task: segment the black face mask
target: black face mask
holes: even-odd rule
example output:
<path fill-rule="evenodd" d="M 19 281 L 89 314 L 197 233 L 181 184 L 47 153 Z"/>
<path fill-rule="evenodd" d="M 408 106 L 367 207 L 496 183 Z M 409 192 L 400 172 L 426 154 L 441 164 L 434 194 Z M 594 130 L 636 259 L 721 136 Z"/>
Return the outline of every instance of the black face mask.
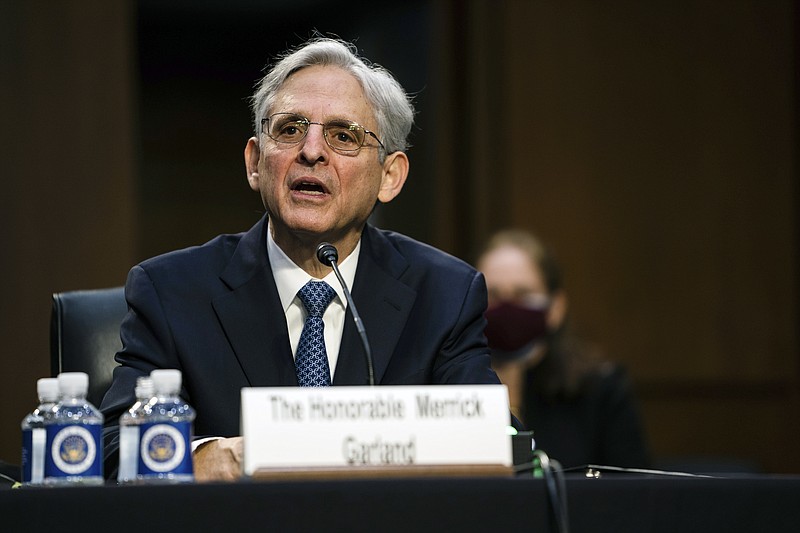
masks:
<path fill-rule="evenodd" d="M 548 334 L 547 321 L 547 306 L 521 306 L 516 304 L 504 302 L 487 310 L 485 314 L 487 321 L 485 332 L 493 358 L 504 361 L 512 360 L 524 356 L 533 348 L 534 344 L 544 338 Z"/>

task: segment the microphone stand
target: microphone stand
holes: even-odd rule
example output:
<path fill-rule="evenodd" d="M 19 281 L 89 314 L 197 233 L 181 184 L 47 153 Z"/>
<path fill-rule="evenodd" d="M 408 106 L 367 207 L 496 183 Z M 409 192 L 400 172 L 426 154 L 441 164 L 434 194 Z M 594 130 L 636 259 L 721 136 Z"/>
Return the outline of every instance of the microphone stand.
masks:
<path fill-rule="evenodd" d="M 346 283 L 341 274 L 338 267 L 338 250 L 330 243 L 324 242 L 317 246 L 317 257 L 320 262 L 327 266 L 331 266 L 342 288 L 349 307 L 352 313 L 353 318 L 363 346 L 368 369 L 368 378 L 370 386 L 374 386 L 374 372 L 371 351 L 364 326 Z"/>

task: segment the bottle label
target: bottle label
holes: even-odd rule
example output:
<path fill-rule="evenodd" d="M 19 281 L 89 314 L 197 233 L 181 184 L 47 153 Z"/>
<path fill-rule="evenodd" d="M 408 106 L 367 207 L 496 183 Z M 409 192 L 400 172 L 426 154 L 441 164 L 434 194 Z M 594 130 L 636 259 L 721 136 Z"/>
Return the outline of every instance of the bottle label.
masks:
<path fill-rule="evenodd" d="M 44 472 L 46 437 L 46 433 L 44 428 L 25 428 L 22 433 L 23 448 L 22 449 L 22 483 L 28 483 L 39 484 L 43 482 Z"/>
<path fill-rule="evenodd" d="M 134 425 L 120 425 L 118 481 L 123 482 L 134 480 L 137 474 L 137 452 L 139 448 L 139 427 Z"/>
<path fill-rule="evenodd" d="M 30 464 L 31 466 L 31 483 L 42 483 L 44 478 L 45 459 L 46 449 L 46 430 L 43 428 L 32 428 L 32 452 Z"/>
<path fill-rule="evenodd" d="M 90 476 L 102 476 L 101 426 L 94 424 L 51 424 L 46 429 L 47 443 L 46 448 L 45 477 Z"/>
<path fill-rule="evenodd" d="M 191 421 L 174 423 L 156 423 L 142 424 L 140 437 L 138 474 L 146 476 L 171 473 L 176 474 L 193 474 L 193 469 L 191 451 Z"/>
<path fill-rule="evenodd" d="M 22 482 L 27 483 L 31 482 L 32 470 L 33 434 L 31 429 L 26 429 L 22 431 L 22 456 L 21 458 Z"/>

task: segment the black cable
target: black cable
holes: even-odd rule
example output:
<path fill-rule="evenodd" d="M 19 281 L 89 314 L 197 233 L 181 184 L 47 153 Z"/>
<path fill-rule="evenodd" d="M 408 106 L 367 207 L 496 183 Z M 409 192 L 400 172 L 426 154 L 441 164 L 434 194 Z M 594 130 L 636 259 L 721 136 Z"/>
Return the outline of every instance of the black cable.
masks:
<path fill-rule="evenodd" d="M 19 481 L 7 475 L 0 473 L 0 478 L 10 481 L 13 484 L 19 483 Z"/>
<path fill-rule="evenodd" d="M 626 473 L 660 476 L 673 477 L 713 478 L 716 476 L 689 473 L 683 472 L 636 468 L 629 468 L 604 465 L 588 464 L 580 466 L 567 468 L 564 472 L 573 472 L 584 471 L 587 477 L 599 477 L 603 472 Z"/>
<path fill-rule="evenodd" d="M 551 459 L 543 450 L 534 450 L 533 461 L 513 466 L 516 473 L 532 472 L 535 476 L 539 470 L 544 479 L 550 505 L 550 510 L 558 532 L 563 533 L 569 533 L 568 512 L 565 472 L 583 472 L 587 478 L 600 478 L 603 472 L 624 473 L 644 475 L 672 477 L 714 478 L 710 475 L 637 468 L 629 468 L 591 464 L 563 469 L 557 460 Z"/>
<path fill-rule="evenodd" d="M 533 452 L 540 465 L 543 473 L 548 494 L 552 515 L 559 533 L 569 533 L 569 524 L 567 508 L 567 501 L 566 486 L 560 464 L 556 461 L 550 459 L 548 455 L 542 450 L 536 450 Z"/>
<path fill-rule="evenodd" d="M 566 483 L 563 469 L 560 463 L 554 459 L 549 459 L 555 475 L 560 502 L 559 508 L 562 514 L 562 524 L 564 524 L 564 533 L 568 532 L 569 528 L 569 523 L 567 501 Z"/>

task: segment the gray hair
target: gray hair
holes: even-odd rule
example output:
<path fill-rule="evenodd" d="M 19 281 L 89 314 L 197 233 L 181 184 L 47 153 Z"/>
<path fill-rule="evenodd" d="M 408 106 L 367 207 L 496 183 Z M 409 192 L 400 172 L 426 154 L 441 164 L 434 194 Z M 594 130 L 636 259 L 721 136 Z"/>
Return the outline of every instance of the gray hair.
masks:
<path fill-rule="evenodd" d="M 284 54 L 279 60 L 258 83 L 256 91 L 251 98 L 251 108 L 254 114 L 254 122 L 256 137 L 261 133 L 261 121 L 267 114 L 274 102 L 276 94 L 291 75 L 301 69 L 311 66 L 334 66 L 342 69 L 354 76 L 361 86 L 367 100 L 372 108 L 381 140 L 387 152 L 404 151 L 408 148 L 407 138 L 413 123 L 414 109 L 410 98 L 396 79 L 384 68 L 358 56 L 356 47 L 352 44 L 344 41 L 326 38 L 314 38 L 295 50 Z M 386 154 L 380 153 L 380 161 L 384 160 Z"/>

